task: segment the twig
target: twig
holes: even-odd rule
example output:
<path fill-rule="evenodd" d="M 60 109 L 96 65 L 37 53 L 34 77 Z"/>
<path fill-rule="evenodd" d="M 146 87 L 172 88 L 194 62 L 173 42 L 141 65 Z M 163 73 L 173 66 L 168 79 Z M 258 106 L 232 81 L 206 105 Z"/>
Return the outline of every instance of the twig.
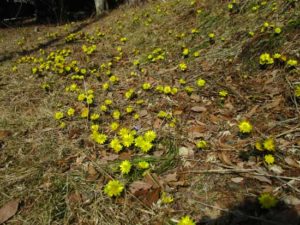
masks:
<path fill-rule="evenodd" d="M 287 186 L 294 190 L 295 191 L 299 193 L 300 193 L 300 190 L 297 188 L 291 185 L 296 182 L 294 181 L 296 180 L 291 180 L 287 182 L 286 182 L 283 180 L 279 178 L 277 179 L 283 183 L 284 184 L 280 186 L 275 189 L 274 192 L 277 192 L 278 191 L 285 186 Z"/>
<path fill-rule="evenodd" d="M 287 180 L 295 180 L 300 181 L 300 178 L 294 177 L 283 176 L 267 174 L 258 173 L 256 169 L 219 169 L 215 170 L 200 170 L 194 171 L 194 170 L 179 172 L 182 173 L 200 173 L 198 174 L 211 173 L 227 174 L 234 173 L 247 173 L 251 175 L 259 176 L 263 176 L 275 178 L 279 178 Z"/>
<path fill-rule="evenodd" d="M 275 136 L 277 138 L 278 138 L 287 134 L 294 133 L 294 132 L 298 132 L 299 131 L 300 133 L 300 128 L 298 127 L 294 127 L 296 128 L 293 128 L 287 131 L 281 133 Z"/>
<path fill-rule="evenodd" d="M 296 100 L 294 95 L 293 94 L 291 90 L 293 89 L 293 87 L 291 83 L 287 77 L 286 75 L 285 78 L 285 79 L 288 84 L 290 88 L 290 92 L 292 100 L 295 105 L 296 109 L 297 112 L 300 113 L 299 110 L 298 103 L 297 105 L 297 100 Z"/>

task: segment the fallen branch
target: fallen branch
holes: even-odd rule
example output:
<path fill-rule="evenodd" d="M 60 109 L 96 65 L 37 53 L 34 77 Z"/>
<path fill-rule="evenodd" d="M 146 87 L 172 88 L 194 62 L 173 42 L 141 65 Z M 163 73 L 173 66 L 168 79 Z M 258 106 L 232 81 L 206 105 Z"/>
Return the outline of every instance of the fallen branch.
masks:
<path fill-rule="evenodd" d="M 258 169 L 217 169 L 215 170 L 198 170 L 196 171 L 194 170 L 179 172 L 184 174 L 189 173 L 196 173 L 200 174 L 211 173 L 228 174 L 237 173 L 246 173 L 257 176 L 265 176 L 279 179 L 277 178 L 288 180 L 295 180 L 300 181 L 300 178 L 296 177 L 292 177 L 275 175 L 258 173 L 257 170 Z"/>

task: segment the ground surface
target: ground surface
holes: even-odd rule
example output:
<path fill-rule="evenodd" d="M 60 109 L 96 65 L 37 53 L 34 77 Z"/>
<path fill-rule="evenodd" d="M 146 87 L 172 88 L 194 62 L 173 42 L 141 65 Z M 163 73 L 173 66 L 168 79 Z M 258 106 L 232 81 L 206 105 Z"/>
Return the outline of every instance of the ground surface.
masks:
<path fill-rule="evenodd" d="M 0 29 L 0 206 L 5 210 L 5 204 L 15 199 L 17 203 L 17 212 L 6 224 L 176 224 L 182 216 L 188 215 L 198 224 L 299 224 L 300 153 L 299 99 L 300 91 L 299 66 L 292 61 L 300 59 L 300 13 L 299 0 L 243 1 L 229 5 L 229 1 L 152 1 L 139 7 L 128 8 L 124 6 L 99 19 L 94 19 L 58 26 L 33 25 L 17 28 Z M 149 130 L 156 131 L 157 137 L 152 141 L 144 141 L 142 145 L 153 145 L 149 151 L 141 151 L 141 147 L 122 142 L 123 137 L 118 134 L 122 127 L 136 132 L 128 138 L 142 136 Z M 107 183 L 115 178 L 126 186 L 119 197 L 110 198 L 104 190 Z M 268 193 L 279 201 L 274 208 L 263 209 L 257 200 L 262 193 Z M 239 124 L 246 119 L 254 128 L 247 135 L 239 132 Z M 133 165 L 129 174 L 121 174 L 119 166 L 126 159 Z M 123 148 L 118 154 L 111 148 L 110 141 L 115 138 L 119 139 Z M 101 107 L 108 98 L 113 102 L 105 113 Z M 149 169 L 140 169 L 137 164 L 143 160 L 150 164 Z M 257 143 L 266 144 L 266 140 L 274 141 L 274 146 L 259 147 Z M 259 56 L 269 52 L 270 58 L 262 62 Z M 115 131 L 110 127 L 113 122 L 119 123 L 119 128 Z M 275 161 L 264 160 L 266 155 L 272 155 Z M 167 203 L 166 195 L 174 199 L 171 203 Z M 68 113 L 70 108 L 74 109 L 74 116 Z M 120 118 L 116 118 L 116 111 L 120 111 Z M 106 136 L 101 144 L 101 134 Z M 129 98 L 131 88 L 133 95 Z"/>

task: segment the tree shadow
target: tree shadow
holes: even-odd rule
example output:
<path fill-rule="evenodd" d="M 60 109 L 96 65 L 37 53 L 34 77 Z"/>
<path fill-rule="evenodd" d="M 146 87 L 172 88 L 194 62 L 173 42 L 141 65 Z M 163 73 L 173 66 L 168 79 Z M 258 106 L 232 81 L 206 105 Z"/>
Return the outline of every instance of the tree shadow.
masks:
<path fill-rule="evenodd" d="M 278 202 L 275 208 L 268 209 L 262 209 L 257 199 L 247 198 L 244 202 L 228 210 L 223 210 L 222 214 L 217 219 L 213 219 L 206 217 L 197 223 L 197 225 L 300 225 L 300 205 L 290 206 L 282 202 Z"/>

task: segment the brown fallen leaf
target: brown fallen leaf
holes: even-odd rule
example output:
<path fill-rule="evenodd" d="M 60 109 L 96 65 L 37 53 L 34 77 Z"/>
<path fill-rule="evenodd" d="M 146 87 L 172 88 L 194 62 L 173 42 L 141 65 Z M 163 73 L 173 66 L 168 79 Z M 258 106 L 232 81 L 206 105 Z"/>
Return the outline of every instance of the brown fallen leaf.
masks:
<path fill-rule="evenodd" d="M 3 206 L 0 209 L 0 224 L 4 223 L 5 222 L 11 218 L 11 217 L 15 215 L 18 209 L 19 205 L 19 199 L 15 199 L 8 202 Z"/>
<path fill-rule="evenodd" d="M 190 109 L 194 112 L 204 112 L 208 110 L 204 107 L 200 106 L 195 106 Z"/>
<path fill-rule="evenodd" d="M 272 183 L 272 181 L 268 178 L 264 176 L 251 176 L 251 177 L 260 181 L 263 182 L 267 183 L 271 185 Z"/>
<path fill-rule="evenodd" d="M 104 156 L 100 159 L 101 163 L 104 163 L 105 164 L 110 161 L 113 161 L 119 158 L 119 155 L 115 154 L 108 154 Z"/>
<path fill-rule="evenodd" d="M 196 94 L 193 94 L 189 97 L 196 102 L 199 102 L 200 100 L 200 96 Z"/>
<path fill-rule="evenodd" d="M 141 110 L 139 113 L 140 117 L 144 117 L 148 114 L 147 110 Z"/>
<path fill-rule="evenodd" d="M 77 192 L 74 192 L 70 193 L 67 197 L 67 199 L 70 205 L 74 205 L 82 202 L 82 197 L 80 193 Z"/>
<path fill-rule="evenodd" d="M 242 177 L 233 177 L 235 178 L 231 178 L 231 182 L 232 181 L 235 183 L 240 183 L 245 179 Z"/>
<path fill-rule="evenodd" d="M 251 118 L 256 112 L 259 106 L 260 105 L 255 105 L 249 112 L 245 114 L 245 118 Z"/>
<path fill-rule="evenodd" d="M 152 185 L 146 182 L 142 181 L 136 181 L 132 183 L 131 183 L 129 187 L 130 192 L 134 195 L 137 196 L 145 191 L 149 190 L 152 186 Z"/>
<path fill-rule="evenodd" d="M 157 175 L 158 174 L 147 172 L 145 176 L 144 177 L 144 181 L 152 186 L 152 188 L 157 188 L 161 187 L 161 182 L 162 182 Z"/>
<path fill-rule="evenodd" d="M 92 164 L 88 164 L 87 171 L 88 174 L 87 179 L 90 180 L 95 180 L 97 179 L 99 175 L 97 171 Z"/>
<path fill-rule="evenodd" d="M 287 157 L 284 159 L 286 163 L 290 166 L 294 167 L 299 168 L 300 166 L 295 160 L 288 156 L 289 157 Z"/>
<path fill-rule="evenodd" d="M 119 159 L 122 160 L 130 160 L 131 159 L 132 153 L 130 152 L 123 152 L 119 155 Z"/>
<path fill-rule="evenodd" d="M 283 173 L 284 171 L 281 166 L 277 165 L 273 165 L 269 167 L 269 170 L 273 172 L 274 172 L 274 173 L 279 175 Z"/>
<path fill-rule="evenodd" d="M 160 129 L 163 123 L 163 120 L 159 119 L 156 119 L 153 124 L 153 127 L 156 129 Z"/>
<path fill-rule="evenodd" d="M 162 177 L 163 182 L 167 183 L 171 182 L 175 182 L 178 181 L 177 172 L 173 172 L 175 173 L 168 174 Z"/>
<path fill-rule="evenodd" d="M 194 152 L 193 149 L 185 147 L 180 147 L 179 150 L 179 154 L 178 152 L 179 156 L 181 156 L 183 158 L 187 158 L 192 157 L 194 156 Z"/>
<path fill-rule="evenodd" d="M 3 140 L 8 137 L 12 135 L 12 132 L 7 130 L 0 130 L 0 140 Z"/>
<path fill-rule="evenodd" d="M 222 151 L 218 153 L 218 156 L 221 161 L 227 165 L 233 165 L 233 163 L 231 161 L 228 153 L 224 151 Z"/>

